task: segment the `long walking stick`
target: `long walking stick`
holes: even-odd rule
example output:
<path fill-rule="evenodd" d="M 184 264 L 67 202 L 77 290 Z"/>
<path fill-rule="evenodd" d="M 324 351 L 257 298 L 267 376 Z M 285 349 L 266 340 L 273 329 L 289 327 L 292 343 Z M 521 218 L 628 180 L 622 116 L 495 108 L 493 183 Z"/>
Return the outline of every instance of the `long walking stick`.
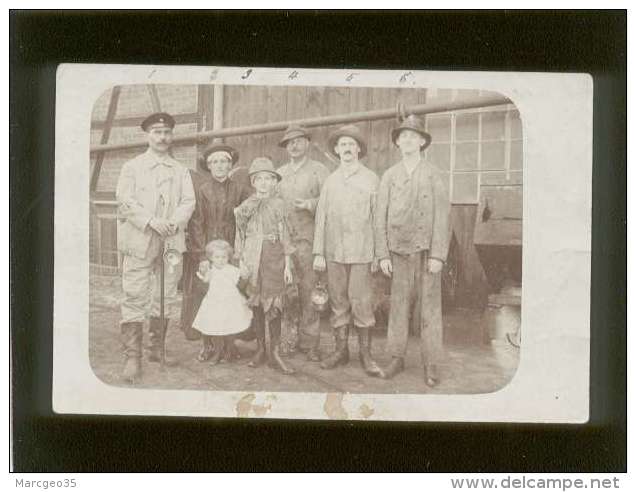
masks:
<path fill-rule="evenodd" d="M 161 263 L 160 268 L 160 323 L 162 338 L 162 345 L 160 361 L 160 371 L 165 371 L 165 358 L 166 344 L 167 326 L 165 326 L 165 257 L 164 259 L 165 242 L 163 238 L 161 239 L 160 254 Z"/>

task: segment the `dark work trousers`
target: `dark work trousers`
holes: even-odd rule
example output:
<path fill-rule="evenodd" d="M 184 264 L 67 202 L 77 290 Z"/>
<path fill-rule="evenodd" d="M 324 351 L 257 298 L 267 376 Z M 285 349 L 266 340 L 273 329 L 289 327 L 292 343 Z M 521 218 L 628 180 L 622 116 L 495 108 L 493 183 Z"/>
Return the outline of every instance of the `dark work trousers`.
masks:
<path fill-rule="evenodd" d="M 318 348 L 320 344 L 320 318 L 313 306 L 311 294 L 316 282 L 316 275 L 313 269 L 313 261 L 312 246 L 310 242 L 301 240 L 294 243 L 295 249 L 296 282 L 298 286 L 299 296 L 302 308 L 302 319 L 300 327 L 300 346 L 307 349 Z"/>
<path fill-rule="evenodd" d="M 375 324 L 375 318 L 373 308 L 373 290 L 372 275 L 370 269 L 371 263 L 357 264 L 345 264 L 328 261 L 327 266 L 328 290 L 332 310 L 331 327 L 336 328 L 349 325 L 352 321 L 356 327 L 365 328 L 372 328 Z"/>
<path fill-rule="evenodd" d="M 194 255 L 189 252 L 183 254 L 183 269 L 182 286 L 183 296 L 181 312 L 181 329 L 185 331 L 192 328 L 192 324 L 207 290 L 207 285 L 198 279 L 196 275 L 199 266 L 199 262 Z"/>
<path fill-rule="evenodd" d="M 442 354 L 442 338 L 443 334 L 441 304 L 441 273 L 431 274 L 428 270 L 428 250 L 415 253 L 407 255 L 390 254 L 393 268 L 392 277 L 387 351 L 394 357 L 405 357 L 407 346 L 409 330 L 409 321 L 412 315 L 416 323 L 419 317 L 420 348 L 423 364 L 437 364 Z"/>

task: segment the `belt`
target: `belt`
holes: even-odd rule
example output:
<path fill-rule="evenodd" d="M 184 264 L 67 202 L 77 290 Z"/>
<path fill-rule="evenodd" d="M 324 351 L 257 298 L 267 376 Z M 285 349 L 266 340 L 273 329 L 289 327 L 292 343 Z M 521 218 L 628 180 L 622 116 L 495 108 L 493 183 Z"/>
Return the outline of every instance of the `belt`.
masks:
<path fill-rule="evenodd" d="M 275 242 L 278 241 L 278 234 L 252 234 L 246 237 L 253 238 Z"/>

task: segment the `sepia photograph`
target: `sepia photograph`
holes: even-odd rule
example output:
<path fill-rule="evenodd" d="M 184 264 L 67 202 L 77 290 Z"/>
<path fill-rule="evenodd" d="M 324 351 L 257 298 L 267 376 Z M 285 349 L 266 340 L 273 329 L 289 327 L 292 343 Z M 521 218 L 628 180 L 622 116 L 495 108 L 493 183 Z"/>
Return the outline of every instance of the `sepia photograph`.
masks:
<path fill-rule="evenodd" d="M 522 349 L 521 332 L 523 158 L 522 120 L 515 104 L 500 93 L 450 88 L 377 88 L 359 87 L 130 84 L 113 87 L 102 94 L 92 107 L 90 166 L 90 365 L 98 378 L 109 385 L 173 389 L 363 393 L 489 393 L 503 388 L 514 375 Z"/>
<path fill-rule="evenodd" d="M 118 407 L 132 403 L 115 395 L 132 393 L 149 412 L 274 417 L 277 405 L 294 418 L 399 418 L 423 411 L 425 421 L 445 408 L 420 406 L 410 397 L 476 397 L 483 409 L 469 417 L 453 405 L 451 418 L 496 418 L 483 398 L 495 398 L 504 413 L 509 392 L 544 381 L 532 376 L 553 353 L 558 343 L 541 346 L 548 324 L 533 322 L 528 332 L 523 262 L 527 261 L 524 206 L 529 204 L 524 179 L 528 168 L 527 135 L 545 132 L 521 107 L 546 93 L 526 96 L 501 74 L 417 77 L 417 72 L 226 68 L 193 68 L 190 78 L 174 68 L 87 66 L 64 66 L 57 72 L 63 88 L 65 73 L 73 72 L 80 91 L 58 92 L 58 97 L 89 118 L 85 134 L 61 124 L 57 134 L 86 148 L 85 161 L 76 150 L 72 156 L 88 177 L 72 191 L 86 197 L 81 233 L 86 241 L 77 294 L 87 302 L 78 311 L 87 324 L 74 341 L 86 348 L 81 371 L 74 376 L 104 389 L 99 395 Z M 577 378 L 576 391 L 586 387 L 585 376 L 568 357 L 587 366 L 585 338 L 579 338 L 552 362 L 568 367 L 553 383 L 560 390 Z M 173 410 L 150 403 L 146 396 L 167 390 L 196 399 L 198 404 Z M 573 76 L 568 103 L 575 106 L 589 94 L 588 78 Z M 101 71 L 127 82 L 88 89 L 88 76 L 99 77 Z M 585 394 L 550 404 L 585 413 Z M 541 286 L 531 305 L 556 298 Z M 313 409 L 308 413 L 282 402 L 288 397 Z M 56 361 L 67 372 L 71 363 L 60 348 Z M 379 399 L 400 412 L 381 414 L 376 404 Z M 564 254 L 555 229 L 551 246 Z M 544 319 L 549 310 L 535 309 L 528 314 Z M 570 336 L 567 322 L 553 336 Z M 589 271 L 576 269 L 583 286 Z M 590 131 L 589 120 L 582 118 L 581 132 Z M 575 200 L 590 200 L 583 188 Z M 527 369 L 517 378 L 524 357 Z M 56 340 L 74 336 L 65 330 Z M 553 411 L 544 406 L 535 417 Z"/>
<path fill-rule="evenodd" d="M 356 472 L 352 487 L 366 487 L 360 474 L 372 472 L 374 488 L 396 487 L 396 479 L 378 480 L 378 472 L 420 472 L 435 488 L 623 487 L 626 467 L 626 232 L 627 13 L 623 10 L 274 10 L 249 10 L 238 4 L 207 10 L 133 10 L 12 10 L 9 14 L 9 326 L 9 465 L 15 477 L 14 488 L 107 486 L 99 472 L 109 473 L 127 488 L 137 479 L 167 489 L 209 480 L 209 472 L 241 472 L 229 487 L 253 487 L 247 471 L 276 473 L 277 487 L 287 485 L 280 473 L 321 472 L 319 489 L 331 487 L 330 472 Z"/>

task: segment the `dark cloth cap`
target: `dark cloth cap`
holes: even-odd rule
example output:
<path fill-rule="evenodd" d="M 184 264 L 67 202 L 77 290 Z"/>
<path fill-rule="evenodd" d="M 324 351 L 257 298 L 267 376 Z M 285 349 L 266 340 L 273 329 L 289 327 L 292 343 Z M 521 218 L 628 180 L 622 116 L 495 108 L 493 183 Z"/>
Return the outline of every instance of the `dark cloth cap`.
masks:
<path fill-rule="evenodd" d="M 278 144 L 281 147 L 286 147 L 287 143 L 291 140 L 295 138 L 302 137 L 306 138 L 307 140 L 311 140 L 311 136 L 308 132 L 307 129 L 300 125 L 296 124 L 291 124 L 287 129 L 285 133 L 282 138 Z"/>
<path fill-rule="evenodd" d="M 170 114 L 163 112 L 158 112 L 150 115 L 142 121 L 141 126 L 142 129 L 147 132 L 149 127 L 154 124 L 161 123 L 170 128 L 174 130 L 175 124 L 175 120 Z"/>
<path fill-rule="evenodd" d="M 392 130 L 391 135 L 393 143 L 397 145 L 396 141 L 401 131 L 406 129 L 414 131 L 418 133 L 424 137 L 425 141 L 421 147 L 421 151 L 428 147 L 431 143 L 432 139 L 431 135 L 425 131 L 424 121 L 420 118 L 414 115 L 410 115 L 402 121 L 400 125 Z"/>
<path fill-rule="evenodd" d="M 264 157 L 256 157 L 253 161 L 249 169 L 249 174 L 250 178 L 257 173 L 264 172 L 268 172 L 276 176 L 277 180 L 279 181 L 283 178 L 276 170 L 273 163 L 270 158 Z"/>
<path fill-rule="evenodd" d="M 213 142 L 206 147 L 201 154 L 198 160 L 198 164 L 200 169 L 205 172 L 210 172 L 210 171 L 207 165 L 207 158 L 215 152 L 222 151 L 226 152 L 230 155 L 233 167 L 239 160 L 239 152 L 233 147 L 227 144 L 222 143 L 218 142 Z"/>
<path fill-rule="evenodd" d="M 338 156 L 335 151 L 335 147 L 340 137 L 346 136 L 355 139 L 360 147 L 360 152 L 358 156 L 359 159 L 363 158 L 367 152 L 367 146 L 360 130 L 356 125 L 346 125 L 333 132 L 329 138 L 329 149 L 337 158 Z"/>

